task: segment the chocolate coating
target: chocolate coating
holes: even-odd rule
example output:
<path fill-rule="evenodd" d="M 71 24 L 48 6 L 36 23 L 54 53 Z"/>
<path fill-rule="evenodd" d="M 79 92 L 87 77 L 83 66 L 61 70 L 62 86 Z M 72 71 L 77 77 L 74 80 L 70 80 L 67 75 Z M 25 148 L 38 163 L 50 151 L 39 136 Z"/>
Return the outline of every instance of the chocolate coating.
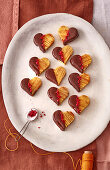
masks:
<path fill-rule="evenodd" d="M 50 81 L 57 85 L 58 85 L 58 83 L 53 69 L 51 68 L 47 70 L 46 69 L 45 76 L 49 81 Z"/>
<path fill-rule="evenodd" d="M 45 50 L 43 46 L 42 45 L 42 39 L 40 38 L 44 35 L 41 33 L 39 33 L 35 35 L 33 40 L 35 45 L 38 46 L 39 46 L 40 50 L 43 52 L 45 52 Z"/>
<path fill-rule="evenodd" d="M 40 60 L 36 57 L 32 57 L 29 62 L 29 65 L 31 68 L 36 74 L 37 75 L 39 75 L 39 67 L 36 63 L 37 60 Z"/>
<path fill-rule="evenodd" d="M 57 105 L 59 105 L 59 101 L 57 95 L 57 90 L 59 90 L 55 87 L 51 87 L 48 91 L 47 93 L 50 99 L 54 101 Z"/>
<path fill-rule="evenodd" d="M 71 107 L 78 113 L 79 113 L 79 109 L 77 105 L 77 100 L 78 96 L 77 95 L 73 95 L 69 97 L 68 102 Z"/>
<path fill-rule="evenodd" d="M 79 83 L 80 75 L 77 73 L 72 73 L 71 75 L 70 73 L 68 80 L 71 85 L 79 92 L 80 92 L 80 83 L 79 85 L 80 81 Z"/>
<path fill-rule="evenodd" d="M 25 78 L 21 81 L 21 85 L 20 83 L 22 89 L 28 93 L 29 95 L 33 96 L 31 92 L 30 91 L 29 86 L 28 88 L 29 78 Z"/>
<path fill-rule="evenodd" d="M 63 131 L 65 130 L 65 125 L 61 118 L 61 114 L 62 114 L 61 110 L 56 110 L 58 111 L 55 111 L 53 115 L 53 119 L 57 126 Z"/>
<path fill-rule="evenodd" d="M 75 67 L 79 72 L 83 73 L 82 64 L 80 58 L 82 56 L 78 55 L 76 55 L 72 56 L 72 58 L 70 60 L 71 65 Z"/>
<path fill-rule="evenodd" d="M 61 56 L 60 57 L 59 52 L 63 49 L 60 47 L 55 47 L 52 52 L 53 57 L 58 60 L 62 61 Z"/>
<path fill-rule="evenodd" d="M 77 29 L 73 27 L 72 26 L 69 30 L 69 34 L 65 39 L 63 42 L 64 45 L 66 45 L 70 42 L 71 42 L 76 39 L 79 35 Z"/>

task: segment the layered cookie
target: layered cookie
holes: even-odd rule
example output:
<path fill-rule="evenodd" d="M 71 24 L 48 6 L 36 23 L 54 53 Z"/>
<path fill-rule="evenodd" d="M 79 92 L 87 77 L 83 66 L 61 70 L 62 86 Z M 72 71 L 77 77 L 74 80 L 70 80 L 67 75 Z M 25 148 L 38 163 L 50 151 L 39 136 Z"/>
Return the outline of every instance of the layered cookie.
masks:
<path fill-rule="evenodd" d="M 79 55 L 75 55 L 71 57 L 70 61 L 71 65 L 75 67 L 79 72 L 83 73 L 91 63 L 92 60 L 90 55 L 86 54 L 85 54 L 81 56 Z"/>
<path fill-rule="evenodd" d="M 69 105 L 79 114 L 89 105 L 90 101 L 89 97 L 85 95 L 83 95 L 79 97 L 77 95 L 74 95 L 70 96 L 70 97 L 68 101 Z"/>
<path fill-rule="evenodd" d="M 57 105 L 61 105 L 62 102 L 68 97 L 69 93 L 67 88 L 65 87 L 55 88 L 57 87 L 51 87 L 48 91 L 47 93 L 50 99 L 56 103 Z"/>
<path fill-rule="evenodd" d="M 60 67 L 62 66 L 58 67 L 56 69 L 48 68 L 50 69 L 46 70 L 45 75 L 46 78 L 53 83 L 57 85 L 61 85 L 60 84 L 66 74 L 66 70 L 62 67 Z"/>
<path fill-rule="evenodd" d="M 79 35 L 77 29 L 73 27 L 69 28 L 66 26 L 61 26 L 58 31 L 58 33 L 60 37 L 63 42 L 64 45 L 66 45 L 70 42 L 71 42 L 76 39 Z"/>
<path fill-rule="evenodd" d="M 60 47 L 55 47 L 52 52 L 53 55 L 55 59 L 56 59 L 64 63 L 65 65 L 71 56 L 72 56 L 73 52 L 73 48 L 71 46 L 67 45 L 62 48 Z"/>
<path fill-rule="evenodd" d="M 69 111 L 63 112 L 60 110 L 56 110 L 58 111 L 55 111 L 53 115 L 53 119 L 57 126 L 63 131 L 66 129 L 64 128 L 67 128 L 74 120 L 74 114 L 73 113 Z"/>
<path fill-rule="evenodd" d="M 29 65 L 31 68 L 36 74 L 37 75 L 39 75 L 44 71 L 50 66 L 50 62 L 49 59 L 45 58 L 38 59 L 40 58 L 37 57 L 32 57 L 29 62 Z"/>
<path fill-rule="evenodd" d="M 46 52 L 46 51 L 54 42 L 54 38 L 52 34 L 45 34 L 45 35 L 41 33 L 39 33 L 34 36 L 34 40 L 33 40 L 36 46 L 40 46 L 39 47 L 42 52 Z"/>
<path fill-rule="evenodd" d="M 68 80 L 71 85 L 79 92 L 85 87 L 87 86 L 90 81 L 90 76 L 89 75 L 84 73 L 79 75 L 78 73 L 72 73 L 71 75 L 70 73 Z"/>
<path fill-rule="evenodd" d="M 21 88 L 30 95 L 32 96 L 37 92 L 40 87 L 41 87 L 42 83 L 40 79 L 41 78 L 35 77 L 31 79 L 27 78 L 24 78 L 21 82 Z"/>

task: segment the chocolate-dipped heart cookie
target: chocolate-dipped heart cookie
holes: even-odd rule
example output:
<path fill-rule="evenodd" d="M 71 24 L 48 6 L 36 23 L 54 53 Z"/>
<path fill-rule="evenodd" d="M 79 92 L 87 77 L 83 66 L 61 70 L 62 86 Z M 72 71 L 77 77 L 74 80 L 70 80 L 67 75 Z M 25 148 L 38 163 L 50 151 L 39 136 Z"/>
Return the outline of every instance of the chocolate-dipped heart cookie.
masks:
<path fill-rule="evenodd" d="M 70 96 L 70 97 L 68 101 L 69 105 L 78 113 L 80 114 L 85 108 L 89 105 L 90 101 L 89 97 L 85 95 L 83 95 L 79 97 L 77 95 L 74 95 Z"/>
<path fill-rule="evenodd" d="M 55 111 L 53 115 L 53 119 L 57 126 L 63 131 L 64 131 L 66 127 L 68 127 L 74 120 L 74 114 L 73 113 L 69 111 L 63 112 L 60 110 L 56 110 L 58 111 Z"/>
<path fill-rule="evenodd" d="M 66 63 L 69 59 L 73 53 L 73 50 L 71 46 L 67 45 L 62 48 L 60 47 L 55 47 L 52 52 L 53 55 L 55 59 L 62 61 L 65 65 Z"/>
<path fill-rule="evenodd" d="M 71 65 L 75 67 L 79 72 L 83 73 L 91 63 L 92 60 L 90 55 L 86 54 L 85 54 L 81 56 L 79 55 L 75 55 L 71 57 L 70 61 Z"/>
<path fill-rule="evenodd" d="M 90 76 L 89 75 L 84 73 L 80 75 L 77 73 L 74 73 L 70 74 L 68 79 L 70 84 L 79 92 L 86 86 L 87 86 L 87 85 L 90 81 Z"/>
<path fill-rule="evenodd" d="M 34 36 L 34 40 L 33 40 L 36 46 L 40 46 L 39 47 L 42 52 L 46 52 L 46 51 L 54 42 L 54 38 L 52 34 L 47 34 L 43 35 L 42 33 L 39 33 Z"/>
<path fill-rule="evenodd" d="M 47 93 L 50 99 L 54 101 L 57 105 L 59 105 L 68 97 L 69 93 L 67 88 L 65 87 L 55 88 L 57 87 L 51 87 L 48 91 Z"/>
<path fill-rule="evenodd" d="M 24 78 L 21 82 L 21 88 L 25 91 L 30 95 L 33 96 L 35 94 L 42 84 L 41 80 L 39 79 L 41 78 L 35 77 L 31 79 L 27 78 Z"/>
<path fill-rule="evenodd" d="M 57 67 L 56 69 L 49 68 L 51 69 L 46 70 L 45 75 L 46 78 L 50 81 L 57 85 L 61 85 L 60 84 L 64 77 L 66 73 L 66 71 L 63 67 L 59 66 L 61 67 Z"/>
<path fill-rule="evenodd" d="M 45 58 L 38 59 L 40 58 L 36 57 L 32 57 L 29 62 L 29 65 L 36 74 L 37 75 L 39 75 L 44 71 L 50 66 L 50 62 L 49 59 Z"/>
<path fill-rule="evenodd" d="M 58 33 L 60 37 L 63 42 L 64 45 L 66 45 L 70 42 L 71 42 L 76 39 L 79 35 L 77 29 L 73 27 L 69 28 L 66 26 L 61 26 L 58 31 Z"/>

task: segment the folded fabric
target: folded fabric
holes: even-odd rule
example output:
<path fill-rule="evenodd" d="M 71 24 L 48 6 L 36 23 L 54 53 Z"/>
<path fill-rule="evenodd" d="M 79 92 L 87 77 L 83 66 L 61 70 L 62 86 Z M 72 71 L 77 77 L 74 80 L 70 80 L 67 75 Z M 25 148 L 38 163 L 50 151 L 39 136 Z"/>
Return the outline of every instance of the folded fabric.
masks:
<path fill-rule="evenodd" d="M 18 24 L 19 8 L 19 0 L 10 0 L 6 1 L 2 0 L 0 2 L 0 64 L 3 64 L 3 60 L 5 55 L 5 53 L 10 41 L 18 29 Z"/>

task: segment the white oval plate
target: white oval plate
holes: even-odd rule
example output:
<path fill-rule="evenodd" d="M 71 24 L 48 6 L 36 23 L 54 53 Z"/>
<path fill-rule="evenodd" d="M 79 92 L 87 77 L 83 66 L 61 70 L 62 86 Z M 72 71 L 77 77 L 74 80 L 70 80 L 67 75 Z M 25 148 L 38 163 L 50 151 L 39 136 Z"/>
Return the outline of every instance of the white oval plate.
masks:
<path fill-rule="evenodd" d="M 69 151 L 73 151 L 81 148 L 87 145 L 96 139 L 102 132 L 106 127 L 110 119 L 110 53 L 109 49 L 103 39 L 91 24 L 80 18 L 69 14 L 59 13 L 61 14 L 51 14 L 38 17 L 30 21 L 23 26 L 16 34 L 12 40 L 7 50 L 3 66 L 2 82 L 3 96 L 8 115 L 12 123 L 19 132 L 26 121 L 26 114 L 30 108 L 36 108 L 40 111 L 45 111 L 46 116 L 38 120 L 31 123 L 28 129 L 24 135 L 24 137 L 35 145 L 45 150 L 50 151 L 60 152 Z M 32 78 L 35 77 L 35 73 L 30 69 L 29 64 L 29 59 L 34 56 L 36 56 L 40 58 L 45 57 L 49 58 L 51 62 L 51 67 L 54 68 L 58 66 L 64 66 L 67 72 L 66 76 L 62 82 L 60 86 L 66 86 L 69 91 L 69 96 L 74 95 L 72 94 L 80 95 L 84 94 L 89 96 L 91 102 L 89 107 L 79 116 L 68 104 L 68 98 L 63 102 L 61 106 L 57 106 L 47 95 L 47 90 L 51 87 L 55 85 L 47 80 L 44 73 L 40 76 L 43 83 L 41 88 L 38 91 L 35 96 L 31 97 L 21 89 L 20 84 L 21 80 L 26 77 Z M 68 77 L 70 73 L 75 72 L 79 72 L 71 66 L 69 60 L 66 65 L 60 62 L 53 58 L 52 53 L 52 49 L 57 46 L 64 47 L 57 33 L 58 29 L 61 25 L 66 25 L 69 27 L 76 27 L 79 32 L 79 37 L 74 41 L 70 43 L 74 50 L 74 54 L 79 54 L 81 55 L 87 53 L 92 56 L 92 63 L 86 71 L 86 73 L 90 74 L 91 80 L 90 84 L 81 92 L 77 93 L 75 89 L 68 83 Z M 54 111 L 58 110 L 59 108 L 63 111 L 72 111 L 75 115 L 75 121 L 63 132 L 59 129 L 53 121 L 52 116 Z M 34 35 L 40 32 L 44 34 L 49 33 L 53 34 L 55 38 L 55 42 L 52 46 L 46 53 L 42 53 L 39 48 L 34 45 L 33 40 Z M 37 127 L 41 127 L 40 129 Z"/>

